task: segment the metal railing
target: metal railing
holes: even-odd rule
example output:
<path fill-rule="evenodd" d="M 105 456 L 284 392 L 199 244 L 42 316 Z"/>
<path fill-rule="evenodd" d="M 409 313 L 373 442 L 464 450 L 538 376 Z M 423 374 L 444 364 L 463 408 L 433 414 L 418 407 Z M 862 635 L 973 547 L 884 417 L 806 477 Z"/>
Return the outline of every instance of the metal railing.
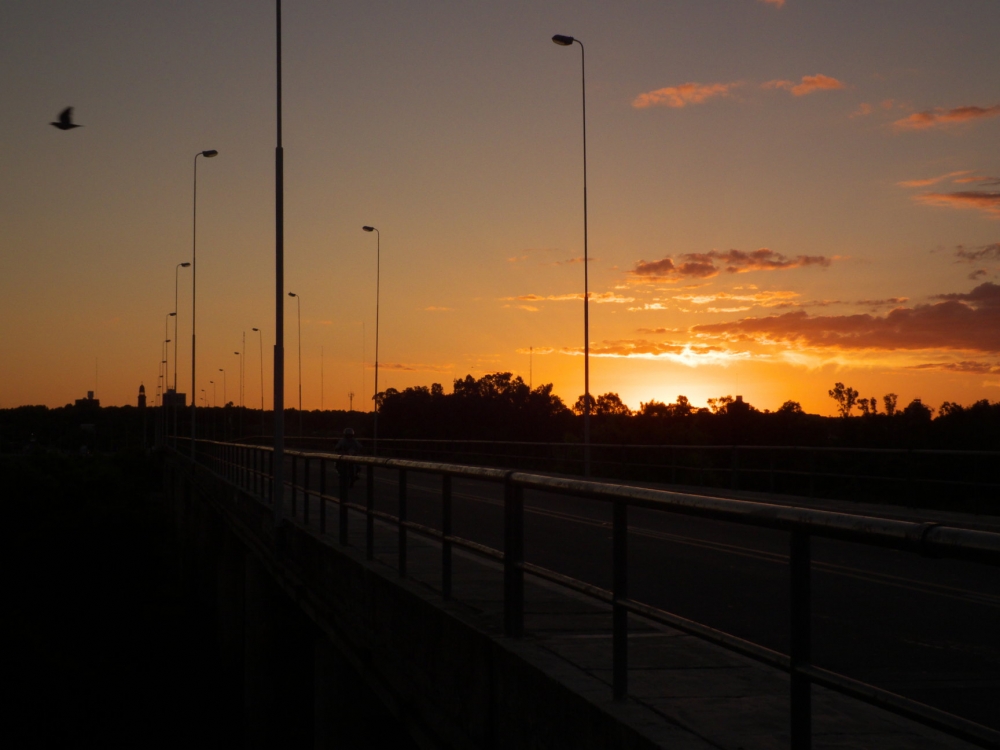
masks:
<path fill-rule="evenodd" d="M 755 491 L 780 494 L 890 502 L 904 500 L 917 506 L 1000 514 L 1000 451 L 752 445 L 624 444 L 592 444 L 592 476 L 622 480 Z M 380 456 L 583 475 L 583 444 L 569 443 L 469 440 L 382 439 L 378 440 Z M 290 438 L 289 445 L 300 450 L 332 450 L 337 438 Z M 948 491 L 946 504 L 940 501 L 943 489 Z"/>
<path fill-rule="evenodd" d="M 625 698 L 628 688 L 628 614 L 637 615 L 696 636 L 790 674 L 791 746 L 797 750 L 811 747 L 811 685 L 820 685 L 983 747 L 1000 748 L 999 731 L 811 663 L 811 539 L 815 537 L 904 551 L 928 557 L 958 559 L 1000 567 L 1000 534 L 943 525 L 879 518 L 798 507 L 703 496 L 526 473 L 507 469 L 286 450 L 286 458 L 291 464 L 287 494 L 289 515 L 309 525 L 310 502 L 297 500 L 309 496 L 318 500 L 318 527 L 320 535 L 327 533 L 326 503 L 334 503 L 339 509 L 338 543 L 348 545 L 349 509 L 364 515 L 366 557 L 373 560 L 376 520 L 397 527 L 398 575 L 407 576 L 407 542 L 410 531 L 441 543 L 441 589 L 444 600 L 452 598 L 453 548 L 460 548 L 503 564 L 503 618 L 505 635 L 517 638 L 524 635 L 524 577 L 526 573 L 568 588 L 612 607 L 612 688 L 615 699 Z M 629 597 L 628 510 L 635 508 L 699 517 L 785 532 L 789 535 L 790 651 L 785 654 Z M 524 561 L 524 493 L 527 489 L 605 502 L 612 505 L 612 589 L 608 590 Z M 454 477 L 502 484 L 504 527 L 502 551 L 452 534 L 452 481 Z M 272 449 L 255 445 L 199 441 L 200 462 L 231 484 L 270 505 L 273 494 Z M 441 477 L 441 530 L 407 519 L 407 477 L 409 472 Z M 398 509 L 395 515 L 375 509 L 375 469 L 396 471 L 398 479 Z M 352 501 L 350 466 L 366 469 L 364 503 Z M 326 480 L 329 461 L 338 466 L 338 494 L 327 494 Z M 318 484 L 310 481 L 313 466 L 318 469 Z"/>

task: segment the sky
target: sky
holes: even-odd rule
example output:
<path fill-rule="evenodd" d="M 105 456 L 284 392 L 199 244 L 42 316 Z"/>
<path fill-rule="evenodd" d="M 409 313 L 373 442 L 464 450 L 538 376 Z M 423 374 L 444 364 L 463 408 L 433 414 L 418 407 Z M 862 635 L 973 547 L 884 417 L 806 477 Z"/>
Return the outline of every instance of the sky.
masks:
<path fill-rule="evenodd" d="M 283 7 L 285 207 L 285 289 L 301 296 L 285 299 L 286 406 L 298 405 L 298 307 L 301 303 L 301 381 L 304 408 L 371 409 L 376 328 L 376 236 L 360 227 L 373 224 L 379 233 L 379 389 L 400 388 L 505 370 L 553 388 L 570 405 L 583 391 L 584 187 L 580 45 L 555 46 L 552 34 L 572 35 L 585 44 L 591 393 L 617 392 L 628 406 L 685 395 L 696 405 L 729 393 L 772 411 L 792 399 L 813 413 L 835 413 L 827 391 L 840 381 L 867 397 L 896 392 L 901 403 L 1000 401 L 1000 67 L 996 63 L 997 0 L 698 0 L 499 2 L 286 0 Z M 245 404 L 270 408 L 275 317 L 274 258 L 275 39 L 273 2 L 237 0 L 7 0 L 0 9 L 0 406 L 64 405 L 93 389 L 104 405 L 134 403 L 140 382 L 154 398 L 165 347 L 169 383 L 190 394 L 192 298 L 192 260 L 195 153 L 216 148 L 218 158 L 197 160 L 197 392 L 210 403 L 239 402 L 242 360 Z M 69 105 L 80 128 L 62 131 L 48 125 Z"/>

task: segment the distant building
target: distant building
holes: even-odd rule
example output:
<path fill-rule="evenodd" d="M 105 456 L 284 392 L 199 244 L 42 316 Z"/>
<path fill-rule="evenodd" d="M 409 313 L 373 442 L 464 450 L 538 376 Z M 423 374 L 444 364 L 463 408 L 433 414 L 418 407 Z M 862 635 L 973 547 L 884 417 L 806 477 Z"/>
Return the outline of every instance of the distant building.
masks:
<path fill-rule="evenodd" d="M 140 384 L 138 399 L 138 409 L 145 409 L 146 405 L 146 398 L 144 386 L 143 384 Z"/>
<path fill-rule="evenodd" d="M 93 408 L 99 408 L 100 404 L 99 400 L 94 398 L 94 391 L 87 391 L 87 397 L 83 399 L 78 399 L 74 402 L 76 407 Z"/>
<path fill-rule="evenodd" d="M 163 395 L 162 402 L 164 406 L 173 407 L 186 407 L 186 393 L 179 393 L 172 389 L 168 389 Z"/>

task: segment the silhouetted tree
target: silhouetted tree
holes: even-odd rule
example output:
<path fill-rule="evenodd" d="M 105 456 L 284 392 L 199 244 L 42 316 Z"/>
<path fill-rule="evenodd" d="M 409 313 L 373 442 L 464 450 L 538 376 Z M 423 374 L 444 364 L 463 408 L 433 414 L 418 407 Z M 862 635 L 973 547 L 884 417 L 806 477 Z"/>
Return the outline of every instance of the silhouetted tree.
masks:
<path fill-rule="evenodd" d="M 887 416 L 892 417 L 896 414 L 898 396 L 894 393 L 890 393 L 883 396 L 883 402 Z"/>
<path fill-rule="evenodd" d="M 840 415 L 845 418 L 849 417 L 850 413 L 858 399 L 858 391 L 850 387 L 845 387 L 843 383 L 837 382 L 832 390 L 828 390 L 828 395 L 837 402 Z"/>
<path fill-rule="evenodd" d="M 604 416 L 631 416 L 632 412 L 627 405 L 624 404 L 616 393 L 610 392 L 597 397 L 594 412 L 599 415 Z"/>
<path fill-rule="evenodd" d="M 923 404 L 920 398 L 914 398 L 905 408 L 902 413 L 903 416 L 913 421 L 922 422 L 930 422 L 933 414 L 933 409 Z"/>
<path fill-rule="evenodd" d="M 725 412 L 726 407 L 734 401 L 733 397 L 731 395 L 728 395 L 717 398 L 711 398 L 706 401 L 713 414 L 721 412 Z"/>
<path fill-rule="evenodd" d="M 864 416 L 875 416 L 877 413 L 877 400 L 874 396 L 870 398 L 865 398 L 859 399 L 858 404 Z"/>
<path fill-rule="evenodd" d="M 800 403 L 792 400 L 787 400 L 778 408 L 777 413 L 782 414 L 802 414 L 804 413 Z"/>

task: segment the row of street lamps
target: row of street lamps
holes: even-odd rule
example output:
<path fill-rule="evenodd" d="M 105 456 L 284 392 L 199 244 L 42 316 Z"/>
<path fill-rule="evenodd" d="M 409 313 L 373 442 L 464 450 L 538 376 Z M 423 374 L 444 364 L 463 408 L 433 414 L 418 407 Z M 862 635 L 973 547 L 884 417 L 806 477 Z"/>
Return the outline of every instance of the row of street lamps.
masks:
<path fill-rule="evenodd" d="M 284 208 L 282 118 L 282 59 L 281 0 L 276 0 L 276 125 L 275 172 L 275 339 L 274 356 L 274 511 L 276 524 L 283 520 L 284 450 Z M 589 263 L 587 201 L 586 106 L 585 51 L 581 41 L 571 36 L 555 35 L 551 41 L 560 46 L 580 45 L 581 60 L 583 147 L 584 268 L 584 453 L 585 475 L 590 476 L 590 421 L 591 403 L 589 387 Z M 197 194 L 197 156 L 210 158 L 219 154 L 214 149 L 197 153 L 194 162 L 194 214 L 192 253 L 192 353 L 191 458 L 196 456 L 196 327 L 196 309 L 195 282 Z M 373 453 L 377 451 L 378 385 L 378 338 L 380 235 L 377 228 L 365 225 L 363 231 L 377 233 L 376 335 Z M 263 365 L 262 334 L 258 328 L 253 328 L 261 336 L 261 410 L 263 419 Z M 299 335 L 299 409 L 301 419 L 301 335 Z M 290 293 L 298 302 L 299 334 L 301 334 L 300 297 L 294 293 Z M 175 313 L 175 368 L 174 385 L 176 389 L 176 317 Z M 175 310 L 176 314 L 176 277 L 175 273 Z M 162 365 L 166 368 L 167 364 L 165 356 Z M 185 262 L 176 267 L 188 267 Z"/>

